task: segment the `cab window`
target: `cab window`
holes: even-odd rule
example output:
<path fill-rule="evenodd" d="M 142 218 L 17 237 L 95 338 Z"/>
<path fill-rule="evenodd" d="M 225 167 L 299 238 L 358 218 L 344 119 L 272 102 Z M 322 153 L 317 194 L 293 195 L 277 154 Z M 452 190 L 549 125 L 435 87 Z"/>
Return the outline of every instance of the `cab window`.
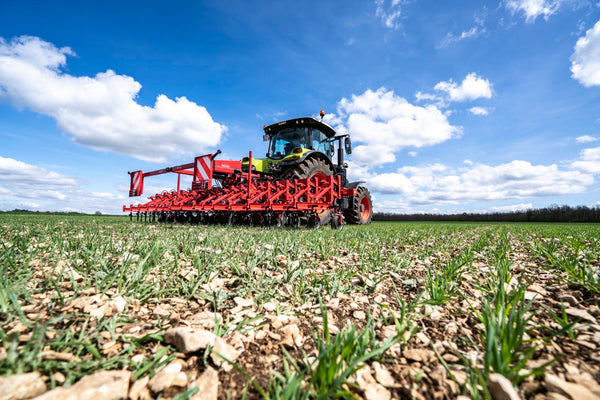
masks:
<path fill-rule="evenodd" d="M 322 132 L 317 129 L 313 128 L 312 133 L 312 149 L 322 152 L 331 158 L 331 143 L 326 135 Z"/>
<path fill-rule="evenodd" d="M 281 130 L 281 131 L 271 137 L 271 142 L 269 148 L 269 157 L 273 159 L 281 159 L 291 154 L 292 149 L 300 147 L 303 148 L 308 148 L 308 127 L 295 127 Z"/>

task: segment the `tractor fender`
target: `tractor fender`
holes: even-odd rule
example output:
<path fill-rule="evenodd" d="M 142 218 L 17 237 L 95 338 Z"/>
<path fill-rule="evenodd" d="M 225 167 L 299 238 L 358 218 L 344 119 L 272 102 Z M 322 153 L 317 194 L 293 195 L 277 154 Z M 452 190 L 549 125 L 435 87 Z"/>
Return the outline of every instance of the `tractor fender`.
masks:
<path fill-rule="evenodd" d="M 365 186 L 364 183 L 367 183 L 364 181 L 356 181 L 354 182 L 349 182 L 346 186 L 347 188 L 351 188 L 356 189 L 361 186 Z"/>

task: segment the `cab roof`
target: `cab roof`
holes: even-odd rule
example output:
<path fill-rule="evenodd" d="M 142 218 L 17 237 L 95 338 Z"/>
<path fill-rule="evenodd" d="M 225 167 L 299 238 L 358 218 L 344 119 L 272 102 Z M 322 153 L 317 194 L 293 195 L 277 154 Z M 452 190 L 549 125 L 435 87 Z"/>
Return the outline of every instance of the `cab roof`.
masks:
<path fill-rule="evenodd" d="M 334 137 L 336 133 L 334 129 L 328 125 L 311 117 L 303 117 L 301 118 L 296 118 L 280 122 L 264 127 L 264 130 L 267 135 L 271 136 L 286 128 L 293 127 L 298 127 L 309 126 L 317 129 L 324 133 L 328 138 Z"/>

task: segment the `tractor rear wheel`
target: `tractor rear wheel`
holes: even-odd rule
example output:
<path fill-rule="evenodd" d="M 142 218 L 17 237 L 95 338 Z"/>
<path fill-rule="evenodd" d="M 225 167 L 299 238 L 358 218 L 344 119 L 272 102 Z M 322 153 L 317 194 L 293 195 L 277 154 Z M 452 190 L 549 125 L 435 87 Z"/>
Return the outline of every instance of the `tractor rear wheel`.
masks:
<path fill-rule="evenodd" d="M 358 224 L 362 225 L 370 223 L 372 218 L 372 205 L 371 196 L 369 191 L 365 186 L 361 186 L 357 188 L 357 195 L 353 199 L 351 207 L 344 213 L 348 222 L 352 224 Z"/>
<path fill-rule="evenodd" d="M 330 165 L 324 161 L 317 158 L 309 158 L 303 162 L 288 169 L 282 174 L 282 178 L 291 180 L 298 179 L 311 178 L 315 176 L 321 176 L 323 177 L 333 175 L 334 172 Z M 332 210 L 328 210 L 318 213 L 321 226 L 329 224 L 332 216 Z"/>

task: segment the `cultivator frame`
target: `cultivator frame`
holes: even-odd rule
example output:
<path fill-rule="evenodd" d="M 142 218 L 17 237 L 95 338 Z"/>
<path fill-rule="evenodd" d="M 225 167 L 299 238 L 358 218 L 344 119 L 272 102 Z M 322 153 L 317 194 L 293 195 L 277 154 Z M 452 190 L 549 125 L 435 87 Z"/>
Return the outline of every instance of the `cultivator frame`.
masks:
<path fill-rule="evenodd" d="M 210 223 L 289 226 L 298 227 L 303 223 L 314 227 L 319 225 L 319 215 L 330 210 L 333 214 L 331 221 L 332 228 L 341 228 L 343 224 L 342 201 L 357 195 L 357 189 L 343 187 L 340 175 L 323 176 L 319 175 L 304 179 L 277 179 L 272 176 L 253 172 L 251 167 L 247 172 L 241 172 L 241 163 L 234 161 L 215 161 L 219 152 L 196 157 L 193 163 L 181 165 L 144 173 L 140 171 L 129 172 L 131 178 L 129 196 L 133 197 L 143 194 L 144 178 L 165 173 L 178 173 L 177 190 L 154 195 L 144 204 L 123 206 L 123 212 L 129 212 L 132 219 L 135 212 L 137 220 L 171 222 Z M 181 174 L 194 176 L 190 190 L 180 190 L 180 182 Z M 249 161 L 252 166 L 252 152 L 249 152 Z"/>

